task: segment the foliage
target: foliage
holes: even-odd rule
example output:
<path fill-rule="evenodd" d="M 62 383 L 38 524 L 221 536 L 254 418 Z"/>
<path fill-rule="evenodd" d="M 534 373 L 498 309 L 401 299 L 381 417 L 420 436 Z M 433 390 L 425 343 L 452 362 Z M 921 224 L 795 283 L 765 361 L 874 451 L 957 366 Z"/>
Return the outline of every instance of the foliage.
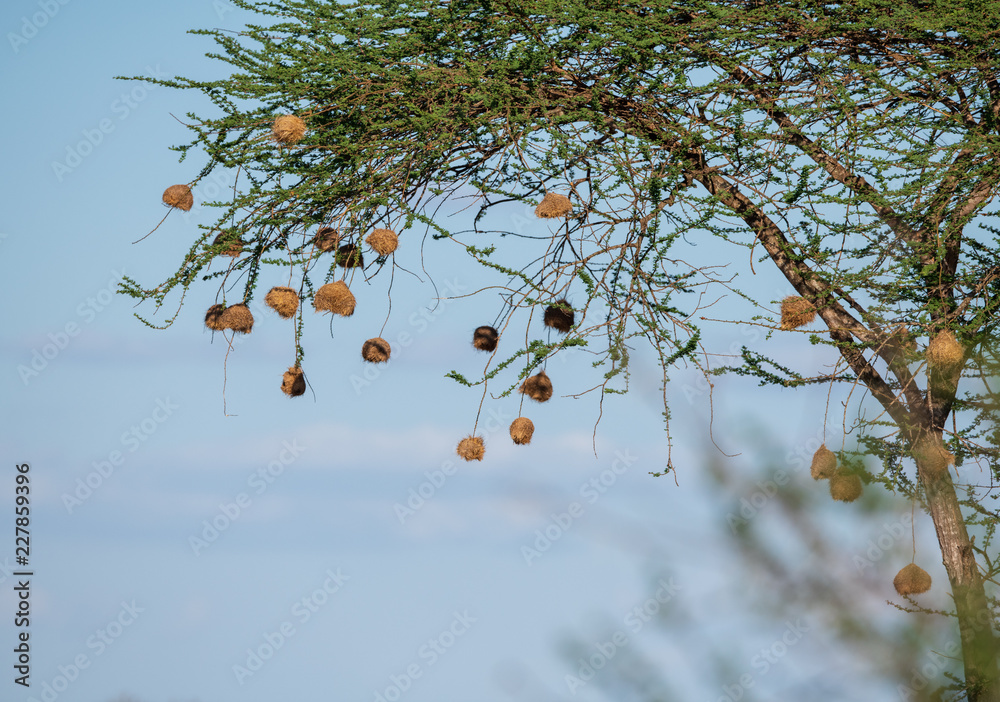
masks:
<path fill-rule="evenodd" d="M 234 73 L 220 80 L 142 79 L 205 94 L 215 108 L 212 116 L 189 115 L 193 139 L 177 151 L 205 159 L 192 186 L 217 169 L 236 169 L 242 182 L 192 247 L 176 273 L 152 290 L 129 281 L 125 293 L 162 305 L 169 294 L 210 278 L 244 302 L 254 296 L 262 265 L 285 265 L 298 273 L 304 297 L 340 270 L 312 241 L 317 227 L 330 226 L 357 244 L 375 226 L 402 232 L 400 255 L 419 230 L 460 242 L 472 258 L 501 278 L 502 329 L 517 311 L 575 296 L 576 324 L 563 344 L 526 339 L 524 348 L 484 371 L 484 382 L 524 355 L 521 376 L 567 345 L 587 343 L 605 370 L 594 389 L 608 392 L 627 365 L 627 345 L 644 336 L 659 355 L 665 377 L 677 363 L 692 363 L 708 374 L 733 371 L 786 387 L 841 382 L 862 388 L 855 398 L 857 438 L 882 467 L 865 478 L 921 501 L 937 526 L 962 628 L 969 699 L 996 694 L 993 632 L 972 628 L 970 617 L 996 606 L 982 583 L 1000 573 L 991 543 L 997 515 L 989 488 L 999 479 L 995 382 L 1000 272 L 995 208 L 1000 177 L 1000 7 L 995 1 L 899 0 L 792 1 L 678 0 L 644 3 L 459 0 L 340 4 L 323 0 L 233 1 L 269 20 L 239 33 L 204 29 Z M 747 307 L 743 316 L 784 335 L 768 301 L 735 284 L 729 265 L 745 256 L 754 274 L 764 260 L 815 307 L 826 329 L 810 341 L 829 346 L 836 361 L 828 373 L 798 370 L 746 348 L 735 367 L 703 344 L 701 326 L 718 296 L 725 295 Z M 546 192 L 567 195 L 574 210 L 551 224 L 494 231 L 482 229 L 486 214 L 539 203 Z M 938 475 L 919 457 L 916 471 L 903 465 L 919 442 L 944 440 L 968 480 L 960 501 L 950 474 Z M 443 203 L 464 197 L 478 205 L 472 230 L 454 232 L 434 217 Z M 944 330 L 956 335 L 964 356 L 952 365 L 929 365 L 923 351 Z M 281 145 L 270 138 L 271 123 L 280 114 L 296 114 L 308 125 L 301 142 Z M 240 236 L 246 249 L 221 272 L 205 273 L 225 247 L 211 243 L 220 234 Z M 401 265 L 391 255 L 368 263 L 364 276 Z M 962 507 L 985 532 L 973 548 Z M 698 260 L 692 246 L 713 240 L 710 262 Z"/>

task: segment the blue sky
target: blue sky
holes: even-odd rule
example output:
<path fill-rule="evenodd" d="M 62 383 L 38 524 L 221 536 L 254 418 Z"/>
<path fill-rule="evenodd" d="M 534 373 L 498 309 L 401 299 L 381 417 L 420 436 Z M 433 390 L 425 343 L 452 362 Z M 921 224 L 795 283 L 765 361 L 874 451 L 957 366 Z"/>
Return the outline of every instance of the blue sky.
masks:
<path fill-rule="evenodd" d="M 105 702 L 126 694 L 145 702 L 299 699 L 374 700 L 380 694 L 407 700 L 601 699 L 593 682 L 572 693 L 565 678 L 579 667 L 559 651 L 560 642 L 573 637 L 596 650 L 615 629 L 661 661 L 684 699 L 716 699 L 729 682 L 702 664 L 714 646 L 727 649 L 739 670 L 752 670 L 754 651 L 781 638 L 784 620 L 754 627 L 746 617 L 744 589 L 726 544 L 726 515 L 754 486 L 717 486 L 702 475 L 707 461 L 725 460 L 710 446 L 705 386 L 683 368 L 672 375 L 673 434 L 678 480 L 650 477 L 666 463 L 658 375 L 649 350 L 637 350 L 632 393 L 607 399 L 593 449 L 596 400 L 559 397 L 588 387 L 589 358 L 580 354 L 550 364 L 557 397 L 545 405 L 525 404 L 537 432 L 530 447 L 511 446 L 506 427 L 519 411 L 514 398 L 483 403 L 488 457 L 482 464 L 465 464 L 454 456 L 454 444 L 471 430 L 481 394 L 443 377 L 452 368 L 474 378 L 483 366 L 468 344 L 473 328 L 494 319 L 500 304 L 483 297 L 441 301 L 428 283 L 397 275 L 385 338 L 412 337 L 377 374 L 359 359 L 360 342 L 378 333 L 388 309 L 384 279 L 359 291 L 359 313 L 347 320 L 307 324 L 305 368 L 313 390 L 293 401 L 279 393 L 281 375 L 294 359 L 291 324 L 262 311 L 252 333 L 226 357 L 227 343 L 201 325 L 215 289 L 194 287 L 174 327 L 151 330 L 133 317 L 133 301 L 112 294 L 122 273 L 149 285 L 169 274 L 210 212 L 174 213 L 151 238 L 132 246 L 164 216 L 159 196 L 167 185 L 190 180 L 200 161 L 179 164 L 168 147 L 187 139 L 179 118 L 211 107 L 194 95 L 112 79 L 116 74 L 219 75 L 226 68 L 203 57 L 211 42 L 184 33 L 192 27 L 238 28 L 246 15 L 211 0 L 146 5 L 16 0 L 0 8 L 0 63 L 6 95 L 0 270 L 5 304 L 0 335 L 3 473 L 0 526 L 13 523 L 13 464 L 29 462 L 32 492 L 31 681 L 28 691 L 12 683 L 14 628 L 6 614 L 0 634 L 2 700 L 41 700 L 47 684 L 60 702 Z M 726 378 L 716 387 L 715 438 L 731 454 L 726 470 L 747 476 L 787 475 L 797 485 L 809 485 L 808 460 L 821 427 L 826 395 L 761 393 L 752 382 Z M 762 678 L 755 691 L 767 700 L 829 676 L 826 636 L 814 633 Z M 481 275 L 447 243 L 427 243 L 427 270 L 443 290 L 476 290 Z M 800 337 L 765 343 L 748 328 L 729 327 L 715 339 L 725 347 L 752 339 L 807 368 L 830 360 Z M 670 631 L 671 620 L 629 630 L 627 614 L 649 602 L 672 579 L 675 586 L 664 609 L 680 609 L 701 635 Z M 862 553 L 878 522 L 852 530 L 843 525 L 845 554 Z M 891 595 L 891 574 L 908 560 L 909 541 L 895 546 L 878 604 Z M 12 613 L 17 605 L 8 560 L 0 575 L 0 609 Z M 420 233 L 403 233 L 398 257 L 417 268 Z M 945 580 L 924 523 L 918 529 L 928 571 Z M 790 291 L 766 274 L 750 284 L 777 298 Z M 275 649 L 257 669 L 251 653 Z M 538 533 L 559 535 L 541 551 Z M 0 546 L 0 558 L 12 558 L 12 539 Z M 692 257 L 718 255 L 707 245 Z M 261 286 L 283 283 L 277 272 Z"/>

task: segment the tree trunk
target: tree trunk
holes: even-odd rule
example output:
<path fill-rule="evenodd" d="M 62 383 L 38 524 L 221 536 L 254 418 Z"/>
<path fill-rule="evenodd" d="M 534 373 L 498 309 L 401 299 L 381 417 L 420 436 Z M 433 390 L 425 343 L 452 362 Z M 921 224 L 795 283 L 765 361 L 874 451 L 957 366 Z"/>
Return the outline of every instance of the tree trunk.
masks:
<path fill-rule="evenodd" d="M 966 685 L 969 702 L 1000 702 L 1000 688 L 997 671 L 997 658 L 1000 653 L 992 627 L 992 615 L 981 578 L 953 482 L 947 471 L 938 478 L 918 462 L 922 482 L 926 489 L 927 503 L 936 531 L 941 550 L 943 563 L 949 576 L 960 632 Z"/>

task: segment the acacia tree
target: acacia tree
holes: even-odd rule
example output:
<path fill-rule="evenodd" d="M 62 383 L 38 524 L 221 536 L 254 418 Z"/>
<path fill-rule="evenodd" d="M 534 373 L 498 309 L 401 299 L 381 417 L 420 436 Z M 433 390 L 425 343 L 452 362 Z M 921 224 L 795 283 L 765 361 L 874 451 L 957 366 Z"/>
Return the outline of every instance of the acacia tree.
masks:
<path fill-rule="evenodd" d="M 875 470 L 853 451 L 837 451 L 842 470 L 918 500 L 936 527 L 962 642 L 967 699 L 999 700 L 995 597 L 987 584 L 998 574 L 991 539 L 998 518 L 989 492 L 1000 475 L 994 390 L 996 310 L 1000 299 L 1000 229 L 991 223 L 1000 177 L 1000 5 L 990 0 L 790 0 L 668 0 L 643 3 L 454 0 L 343 4 L 330 0 L 232 1 L 268 20 L 238 33 L 207 29 L 233 73 L 219 80 L 139 79 L 205 94 L 215 107 L 211 116 L 190 115 L 191 143 L 177 147 L 183 159 L 195 152 L 205 161 L 188 185 L 194 188 L 215 169 L 233 169 L 241 179 L 213 226 L 205 226 L 175 274 L 152 290 L 128 279 L 123 292 L 162 305 L 169 295 L 204 279 L 217 281 L 222 307 L 253 299 L 263 266 L 288 266 L 300 299 L 316 301 L 317 283 L 396 268 L 396 254 L 385 248 L 365 267 L 354 266 L 365 236 L 376 228 L 399 233 L 404 247 L 423 231 L 461 243 L 472 257 L 501 276 L 501 337 L 519 310 L 559 309 L 573 292 L 573 324 L 556 342 L 530 339 L 506 359 L 492 355 L 481 384 L 523 360 L 518 380 L 569 346 L 587 346 L 601 368 L 594 390 L 614 393 L 628 377 L 628 345 L 645 336 L 659 355 L 664 375 L 679 363 L 694 363 L 707 374 L 735 372 L 789 388 L 819 384 L 861 387 L 878 416 L 859 415 L 853 426 L 865 454 L 880 460 Z M 749 306 L 744 321 L 791 333 L 816 313 L 826 329 L 798 341 L 829 346 L 837 361 L 830 370 L 795 370 L 744 347 L 735 366 L 701 341 L 702 299 L 715 288 Z M 686 242 L 714 237 L 720 264 L 748 255 L 752 267 L 769 261 L 792 288 L 782 319 L 737 286 L 724 268 L 685 263 Z M 550 231 L 486 231 L 480 226 L 491 209 L 541 202 L 539 215 L 552 215 Z M 470 195 L 478 208 L 472 230 L 453 231 L 434 216 L 444 201 Z M 980 544 L 970 539 L 969 528 L 982 530 Z M 296 342 L 296 369 L 305 357 Z"/>

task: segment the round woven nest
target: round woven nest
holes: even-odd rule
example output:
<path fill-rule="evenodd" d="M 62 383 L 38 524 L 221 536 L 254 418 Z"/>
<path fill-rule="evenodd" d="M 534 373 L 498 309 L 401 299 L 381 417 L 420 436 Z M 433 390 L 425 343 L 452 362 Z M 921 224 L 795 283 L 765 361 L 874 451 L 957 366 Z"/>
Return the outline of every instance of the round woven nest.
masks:
<path fill-rule="evenodd" d="M 539 402 L 546 402 L 552 397 L 553 391 L 552 383 L 543 369 L 537 375 L 531 376 L 525 380 L 521 387 L 522 393 Z"/>
<path fill-rule="evenodd" d="M 837 459 L 836 454 L 828 449 L 825 445 L 822 445 L 814 454 L 811 465 L 811 476 L 816 480 L 829 479 L 834 475 L 837 469 Z"/>
<path fill-rule="evenodd" d="M 572 212 L 572 205 L 568 197 L 564 195 L 553 193 L 547 193 L 539 205 L 535 208 L 535 215 L 540 218 L 553 218 L 564 217 Z"/>
<path fill-rule="evenodd" d="M 547 307 L 544 313 L 543 319 L 545 326 L 553 328 L 562 333 L 567 333 L 573 326 L 575 319 L 575 314 L 568 300 L 564 298 L 559 300 L 553 305 Z"/>
<path fill-rule="evenodd" d="M 781 307 L 781 329 L 786 330 L 796 329 L 809 324 L 815 319 L 816 313 L 815 307 L 809 301 L 802 297 L 798 296 L 788 296 L 782 300 Z"/>
<path fill-rule="evenodd" d="M 300 396 L 305 393 L 306 387 L 303 371 L 298 367 L 290 367 L 283 375 L 281 387 L 282 392 L 291 397 L 295 397 Z"/>
<path fill-rule="evenodd" d="M 236 332 L 243 333 L 250 333 L 254 323 L 253 315 L 244 303 L 239 303 L 228 307 L 222 312 L 219 321 L 223 329 L 230 329 Z"/>
<path fill-rule="evenodd" d="M 184 184 L 177 184 L 169 187 L 165 190 L 162 196 L 162 201 L 167 205 L 185 211 L 189 211 L 193 205 L 193 195 L 189 186 Z"/>
<path fill-rule="evenodd" d="M 265 297 L 265 303 L 279 314 L 282 318 L 287 319 L 292 317 L 298 309 L 300 300 L 296 291 L 289 287 L 276 286 L 271 289 Z"/>
<path fill-rule="evenodd" d="M 356 304 L 356 298 L 343 281 L 337 281 L 323 286 L 316 292 L 314 299 L 314 308 L 318 311 L 329 311 L 345 317 L 353 315 Z"/>
<path fill-rule="evenodd" d="M 510 435 L 514 443 L 518 445 L 525 445 L 530 444 L 534 430 L 534 426 L 532 421 L 525 417 L 519 417 L 512 422 L 509 431 Z"/>
<path fill-rule="evenodd" d="M 462 458 L 467 461 L 477 460 L 481 461 L 485 454 L 485 449 L 484 442 L 482 437 L 470 435 L 460 441 L 456 449 L 456 453 Z"/>
<path fill-rule="evenodd" d="M 894 578 L 893 583 L 895 589 L 899 595 L 905 596 L 927 592 L 931 588 L 932 582 L 930 575 L 916 564 L 911 563 L 900 570 Z"/>
<path fill-rule="evenodd" d="M 389 343 L 384 339 L 380 337 L 376 337 L 365 341 L 362 347 L 362 356 L 364 360 L 373 363 L 384 363 L 389 360 L 391 353 L 391 348 Z"/>
<path fill-rule="evenodd" d="M 398 236 L 393 230 L 379 228 L 372 231 L 369 235 L 366 240 L 370 247 L 380 256 L 387 256 L 393 253 L 398 247 Z"/>
<path fill-rule="evenodd" d="M 359 247 L 351 242 L 339 247 L 337 254 L 337 263 L 344 268 L 363 267 L 363 258 L 362 253 Z"/>
<path fill-rule="evenodd" d="M 473 345 L 476 349 L 489 352 L 494 351 L 497 347 L 499 335 L 496 329 L 491 326 L 480 326 L 474 331 L 473 338 Z"/>
<path fill-rule="evenodd" d="M 859 476 L 855 474 L 839 471 L 830 477 L 829 485 L 831 497 L 835 500 L 846 502 L 852 502 L 859 498 L 863 491 L 863 487 L 862 482 Z"/>
<path fill-rule="evenodd" d="M 300 142 L 306 131 L 306 126 L 304 121 L 296 115 L 281 115 L 276 118 L 272 127 L 272 136 L 275 141 L 283 145 L 290 145 Z"/>

